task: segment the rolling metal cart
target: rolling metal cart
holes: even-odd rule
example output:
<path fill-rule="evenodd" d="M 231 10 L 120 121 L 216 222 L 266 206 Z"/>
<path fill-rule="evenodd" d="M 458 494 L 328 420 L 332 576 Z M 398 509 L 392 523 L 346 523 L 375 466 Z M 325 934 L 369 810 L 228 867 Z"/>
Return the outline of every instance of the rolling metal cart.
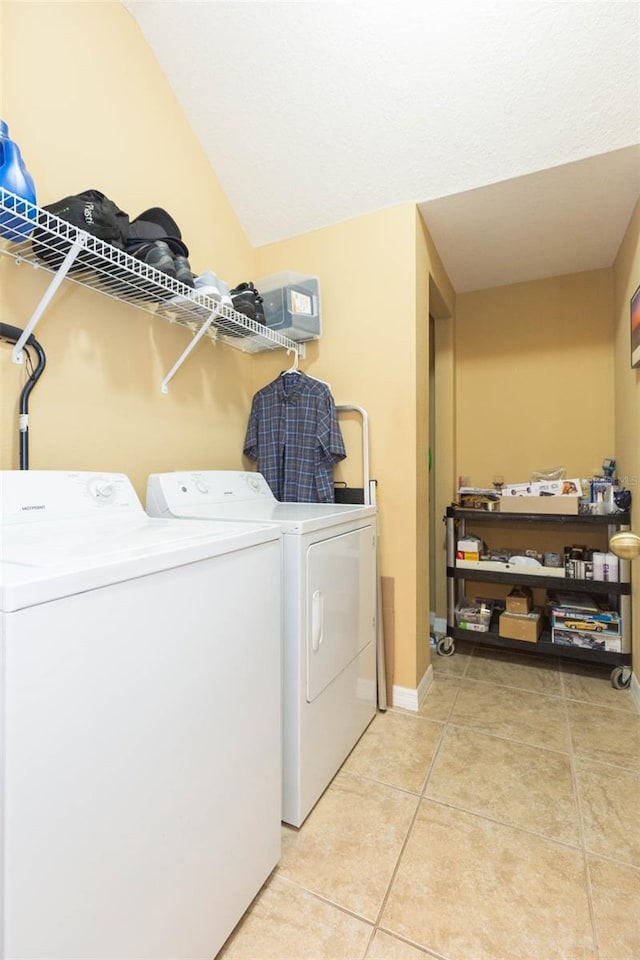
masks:
<path fill-rule="evenodd" d="M 455 640 L 475 640 L 487 645 L 537 655 L 553 656 L 612 665 L 611 684 L 618 690 L 629 686 L 631 678 L 631 589 L 629 560 L 620 558 L 618 579 L 614 582 L 549 575 L 550 571 L 541 566 L 538 573 L 515 570 L 509 563 L 489 565 L 482 561 L 461 561 L 456 558 L 457 539 L 466 535 L 468 525 L 506 530 L 517 527 L 559 531 L 561 526 L 576 531 L 605 534 L 607 543 L 616 531 L 629 531 L 630 517 L 628 512 L 597 516 L 577 514 L 505 513 L 461 508 L 454 505 L 446 508 L 447 634 L 435 642 L 438 655 L 449 656 L 455 654 Z M 550 590 L 561 588 L 563 593 L 572 593 L 577 596 L 589 594 L 607 598 L 609 605 L 618 612 L 621 622 L 621 651 L 561 644 L 552 641 L 552 633 L 547 623 L 536 643 L 500 636 L 497 618 L 494 614 L 486 632 L 476 632 L 456 626 L 455 611 L 469 583 L 493 583 Z"/>

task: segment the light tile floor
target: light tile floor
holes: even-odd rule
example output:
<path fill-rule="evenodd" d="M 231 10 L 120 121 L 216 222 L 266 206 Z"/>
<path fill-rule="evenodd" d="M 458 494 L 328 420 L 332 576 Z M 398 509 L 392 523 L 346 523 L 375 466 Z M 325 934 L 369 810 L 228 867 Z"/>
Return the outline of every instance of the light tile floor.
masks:
<path fill-rule="evenodd" d="M 472 644 L 459 644 L 453 658 L 433 656 L 434 680 L 419 715 L 396 709 L 378 714 L 300 830 L 283 827 L 283 858 L 218 957 L 225 960 L 443 960 L 640 960 L 640 719 L 629 692 L 612 689 L 607 668 L 510 654 Z"/>

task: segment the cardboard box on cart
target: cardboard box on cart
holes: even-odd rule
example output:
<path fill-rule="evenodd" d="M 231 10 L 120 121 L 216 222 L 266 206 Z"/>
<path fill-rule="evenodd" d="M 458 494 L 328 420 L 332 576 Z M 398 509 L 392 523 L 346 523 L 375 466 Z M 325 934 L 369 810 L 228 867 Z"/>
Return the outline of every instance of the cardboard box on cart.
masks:
<path fill-rule="evenodd" d="M 528 586 L 522 587 L 514 587 L 505 599 L 506 612 L 516 614 L 526 614 L 530 613 L 533 605 L 533 596 L 532 591 Z"/>
<path fill-rule="evenodd" d="M 576 495 L 559 495 L 555 496 L 505 496 L 501 497 L 499 509 L 501 513 L 519 513 L 566 514 L 577 515 L 579 511 L 579 503 L 580 497 Z"/>
<path fill-rule="evenodd" d="M 552 629 L 573 630 L 580 632 L 590 632 L 612 636 L 621 636 L 621 619 L 618 611 L 608 610 L 589 611 L 552 606 L 550 609 Z"/>
<path fill-rule="evenodd" d="M 622 649 L 622 637 L 618 635 L 605 633 L 597 633 L 590 631 L 569 630 L 553 628 L 551 640 L 555 644 L 578 647 L 587 649 L 621 653 Z"/>
<path fill-rule="evenodd" d="M 542 627 L 542 613 L 538 608 L 527 614 L 516 614 L 505 612 L 500 615 L 499 620 L 499 635 L 505 638 L 519 640 L 536 643 L 538 641 Z"/>

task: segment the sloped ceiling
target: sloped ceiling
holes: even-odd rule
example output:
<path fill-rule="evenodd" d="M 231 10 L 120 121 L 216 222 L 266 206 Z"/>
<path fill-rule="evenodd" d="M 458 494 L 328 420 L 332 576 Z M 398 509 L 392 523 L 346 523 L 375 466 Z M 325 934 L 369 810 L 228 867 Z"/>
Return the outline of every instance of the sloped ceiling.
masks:
<path fill-rule="evenodd" d="M 332 0 L 198 0 L 128 0 L 125 5 L 136 19 L 187 116 L 251 243 L 256 247 L 407 201 L 417 203 L 457 292 L 611 265 L 640 192 L 640 3 L 551 1 L 339 2 Z"/>

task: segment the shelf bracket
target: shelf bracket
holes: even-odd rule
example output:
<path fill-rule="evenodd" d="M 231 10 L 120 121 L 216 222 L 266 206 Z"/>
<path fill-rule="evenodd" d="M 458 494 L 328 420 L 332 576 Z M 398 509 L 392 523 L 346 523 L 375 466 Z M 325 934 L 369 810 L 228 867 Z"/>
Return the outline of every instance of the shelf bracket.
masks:
<path fill-rule="evenodd" d="M 196 334 L 161 383 L 161 391 L 164 395 L 168 393 L 168 385 L 170 381 L 201 339 L 207 332 L 213 321 L 220 312 L 219 308 L 216 308 L 202 325 Z"/>
<path fill-rule="evenodd" d="M 45 293 L 12 351 L 12 361 L 18 365 L 24 362 L 23 348 L 50 302 L 64 279 L 84 244 L 83 237 L 78 237 L 71 246 L 61 265 L 54 276 Z"/>

